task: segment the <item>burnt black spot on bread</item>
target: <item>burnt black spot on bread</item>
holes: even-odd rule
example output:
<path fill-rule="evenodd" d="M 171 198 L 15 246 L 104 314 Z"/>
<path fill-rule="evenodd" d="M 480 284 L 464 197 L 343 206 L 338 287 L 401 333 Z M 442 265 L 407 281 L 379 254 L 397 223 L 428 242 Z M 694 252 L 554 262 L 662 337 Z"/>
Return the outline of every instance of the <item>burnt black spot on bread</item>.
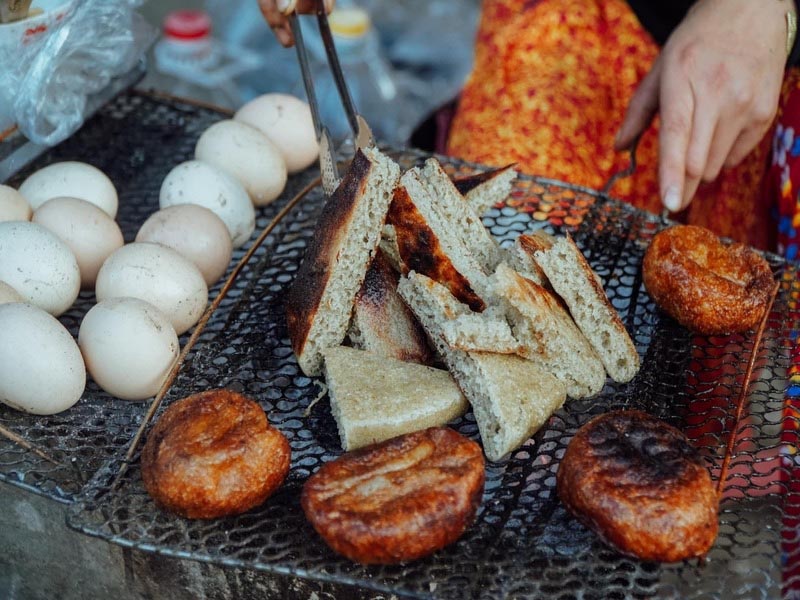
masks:
<path fill-rule="evenodd" d="M 619 476 L 629 481 L 639 481 L 644 484 L 653 485 L 678 481 L 685 476 L 690 465 L 702 465 L 702 459 L 698 452 L 681 433 L 644 413 L 633 411 L 611 414 L 607 419 L 597 422 L 587 435 L 588 454 L 602 459 L 604 467 L 607 471 L 619 471 Z"/>
<path fill-rule="evenodd" d="M 399 253 L 407 272 L 414 271 L 424 275 L 445 286 L 457 299 L 470 307 L 473 311 L 482 312 L 486 307 L 485 303 L 474 291 L 467 280 L 455 267 L 442 248 L 438 238 L 428 225 L 413 203 L 406 189 L 402 186 L 398 186 L 395 191 L 387 219 L 388 223 L 394 226 Z"/>
<path fill-rule="evenodd" d="M 503 167 L 476 174 L 453 179 L 453 183 L 457 190 L 464 196 L 482 184 L 498 176 L 514 166 L 513 163 Z"/>
<path fill-rule="evenodd" d="M 297 355 L 301 354 L 330 277 L 332 268 L 345 241 L 343 233 L 354 214 L 358 201 L 365 192 L 368 177 L 373 163 L 358 149 L 349 168 L 339 186 L 325 204 L 316 226 L 315 231 L 296 276 L 288 289 L 285 300 L 288 329 L 294 351 Z"/>
<path fill-rule="evenodd" d="M 367 272 L 361 288 L 357 296 L 357 302 L 370 304 L 378 307 L 384 305 L 390 292 L 396 289 L 399 278 L 399 274 L 395 272 L 380 249 L 376 254 Z"/>

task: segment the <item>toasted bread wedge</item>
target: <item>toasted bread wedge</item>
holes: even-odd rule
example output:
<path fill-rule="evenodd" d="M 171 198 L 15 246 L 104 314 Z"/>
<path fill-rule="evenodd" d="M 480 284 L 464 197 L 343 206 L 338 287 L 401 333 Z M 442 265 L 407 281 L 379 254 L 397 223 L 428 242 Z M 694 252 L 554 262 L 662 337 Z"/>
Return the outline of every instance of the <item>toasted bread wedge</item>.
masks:
<path fill-rule="evenodd" d="M 435 207 L 435 200 L 429 193 L 427 184 L 422 180 L 418 170 L 411 169 L 403 175 L 395 191 L 387 221 L 394 228 L 396 241 L 404 273 L 411 271 L 422 273 L 447 287 L 454 296 L 475 311 L 482 311 L 486 306 L 483 296 L 488 294 L 488 277 L 478 262 L 455 231 L 453 224 L 442 217 Z"/>
<path fill-rule="evenodd" d="M 491 207 L 506 200 L 511 193 L 513 182 L 517 178 L 517 173 L 513 168 L 514 164 L 510 164 L 504 167 L 468 176 L 457 178 L 453 180 L 455 187 L 463 196 L 476 214 L 482 215 Z"/>
<path fill-rule="evenodd" d="M 591 396 L 600 392 L 605 382 L 606 372 L 599 357 L 556 296 L 545 288 L 521 276 L 505 264 L 500 264 L 492 279 L 495 293 L 505 301 L 509 320 L 515 337 L 522 345 L 521 355 L 540 364 L 550 373 L 565 384 L 569 397 L 580 398 Z"/>
<path fill-rule="evenodd" d="M 295 278 L 288 290 L 286 298 L 287 325 L 295 354 L 302 369 L 309 376 L 321 374 L 323 349 L 340 345 L 345 338 L 353 309 L 355 296 L 363 283 L 370 262 L 377 248 L 381 230 L 393 192 L 399 178 L 399 166 L 376 149 L 357 150 L 349 169 L 338 188 L 324 206 L 313 237 Z"/>
<path fill-rule="evenodd" d="M 446 341 L 443 324 L 451 319 L 438 300 L 437 283 L 423 275 L 411 272 L 399 282 L 398 292 L 414 312 L 430 336 L 438 352 L 472 406 L 482 439 L 485 453 L 490 460 L 498 460 L 521 445 L 548 420 L 552 413 L 563 404 L 566 394 L 564 385 L 535 363 L 517 356 L 482 352 L 468 352 L 451 347 Z"/>
<path fill-rule="evenodd" d="M 348 451 L 410 432 L 444 424 L 466 413 L 469 404 L 448 372 L 417 364 L 404 362 L 361 350 L 341 346 L 324 350 L 326 380 L 333 415 L 337 423 L 343 449 Z"/>
<path fill-rule="evenodd" d="M 523 235 L 518 238 L 519 245 L 530 254 L 543 270 L 553 288 L 567 305 L 574 320 L 599 355 L 610 377 L 618 382 L 629 382 L 638 372 L 640 361 L 636 349 L 618 314 L 607 298 L 600 281 L 570 236 L 557 238 L 541 235 Z"/>
<path fill-rule="evenodd" d="M 367 272 L 364 282 L 355 299 L 355 306 L 348 336 L 353 347 L 398 360 L 423 364 L 431 364 L 434 357 L 428 343 L 426 334 L 414 316 L 396 292 L 399 275 L 389 264 L 382 251 L 378 250 Z"/>
<path fill-rule="evenodd" d="M 550 287 L 545 274 L 536 262 L 518 243 L 511 247 L 502 247 L 504 262 L 520 275 L 533 282 L 544 287 Z"/>
<path fill-rule="evenodd" d="M 428 301 L 435 304 L 438 312 L 446 317 L 439 325 L 441 333 L 449 346 L 466 351 L 480 351 L 504 354 L 519 354 L 522 349 L 520 344 L 514 337 L 501 307 L 493 304 L 481 313 L 475 313 L 453 296 L 445 286 L 434 282 L 427 290 Z"/>
<path fill-rule="evenodd" d="M 428 192 L 433 201 L 432 207 L 438 212 L 442 220 L 450 224 L 453 232 L 459 235 L 464 245 L 478 261 L 482 268 L 488 273 L 492 273 L 502 259 L 500 248 L 483 224 L 479 216 L 463 198 L 440 164 L 434 157 L 426 161 L 421 173 L 422 178 L 427 185 Z"/>

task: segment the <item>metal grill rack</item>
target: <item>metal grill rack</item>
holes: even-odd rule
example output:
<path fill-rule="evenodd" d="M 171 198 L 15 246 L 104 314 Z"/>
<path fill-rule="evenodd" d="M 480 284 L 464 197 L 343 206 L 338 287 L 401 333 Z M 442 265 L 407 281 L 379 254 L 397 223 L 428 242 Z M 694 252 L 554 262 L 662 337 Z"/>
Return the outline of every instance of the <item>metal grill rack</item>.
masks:
<path fill-rule="evenodd" d="M 31 417 L 0 408 L 0 422 L 64 459 L 76 458 L 84 483 L 70 469 L 52 469 L 12 444 L 0 441 L 0 476 L 65 502 L 72 500 L 67 523 L 80 532 L 146 551 L 297 577 L 352 591 L 347 597 L 383 596 L 452 598 L 477 597 L 627 598 L 664 597 L 772 598 L 781 595 L 781 580 L 800 568 L 800 543 L 796 529 L 800 500 L 790 488 L 799 468 L 792 455 L 800 422 L 787 402 L 794 341 L 800 322 L 798 266 L 769 256 L 782 286 L 768 320 L 742 418 L 734 423 L 735 405 L 753 343 L 752 333 L 721 338 L 694 336 L 660 313 L 643 288 L 640 273 L 641 257 L 651 237 L 664 224 L 658 219 L 584 189 L 542 179 L 521 178 L 506 205 L 491 210 L 483 220 L 496 238 L 507 245 L 518 233 L 542 227 L 553 233 L 570 232 L 604 282 L 607 292 L 633 337 L 642 360 L 642 370 L 629 385 L 608 384 L 598 398 L 569 402 L 532 439 L 502 462 L 488 464 L 486 489 L 476 522 L 458 542 L 428 558 L 400 566 L 358 566 L 332 553 L 305 521 L 298 501 L 302 484 L 319 465 L 341 454 L 336 428 L 326 400 L 310 406 L 319 391 L 316 381 L 302 375 L 291 351 L 284 322 L 283 291 L 295 273 L 323 202 L 321 189 L 313 192 L 281 222 L 238 281 L 233 294 L 220 308 L 168 396 L 164 406 L 185 395 L 212 387 L 228 386 L 255 398 L 292 445 L 292 469 L 283 487 L 262 506 L 238 517 L 207 521 L 189 521 L 159 510 L 143 490 L 137 456 L 117 489 L 111 489 L 125 450 L 147 406 L 112 400 L 91 386 L 78 406 L 56 417 Z M 713 477 L 718 478 L 730 435 L 736 435 L 721 508 L 719 537 L 706 561 L 663 565 L 627 558 L 607 547 L 566 512 L 555 495 L 555 475 L 560 458 L 576 429 L 596 414 L 623 407 L 643 409 L 684 430 L 708 460 Z M 170 167 L 190 157 L 198 134 L 221 115 L 190 105 L 130 93 L 113 102 L 71 139 L 34 166 L 68 158 L 96 160 L 122 191 L 120 222 L 128 240 L 155 205 L 159 184 Z M 78 308 L 63 318 L 73 332 L 92 299 L 82 296 Z M 474 419 L 468 414 L 453 426 L 472 439 L 479 439 Z M 406 168 L 427 157 L 405 150 L 395 155 Z M 470 173 L 477 167 L 447 160 L 451 172 Z"/>
<path fill-rule="evenodd" d="M 7 182 L 16 187 L 31 173 L 51 163 L 67 160 L 83 160 L 99 168 L 112 179 L 119 193 L 119 210 L 116 219 L 127 243 L 132 242 L 140 226 L 158 207 L 159 190 L 164 177 L 176 164 L 193 158 L 196 140 L 207 127 L 226 116 L 217 111 L 192 104 L 132 92 L 118 97 L 103 108 L 74 135 L 42 156 Z M 42 449 L 61 464 L 56 466 L 0 436 L 0 479 L 58 501 L 69 504 L 98 468 L 129 444 L 146 412 L 147 403 L 123 401 L 107 395 L 89 379 L 83 399 L 71 409 L 58 415 L 39 417 L 18 412 L 0 404 L 0 424 Z M 246 292 L 251 283 L 248 273 L 243 273 L 208 325 L 202 337 L 203 342 L 212 342 L 216 332 L 225 328 L 232 309 L 241 301 L 250 302 Z M 73 306 L 59 319 L 75 337 L 82 319 L 95 302 L 94 292 L 82 291 Z M 276 205 L 257 210 L 256 232 L 262 230 L 281 208 Z M 289 181 L 286 192 L 291 197 L 310 175 Z M 259 249 L 257 257 L 267 253 L 275 240 L 271 235 Z M 232 266 L 249 249 L 246 245 L 234 252 Z M 213 297 L 221 286 L 219 282 L 210 292 Z M 181 337 L 182 346 L 189 336 Z"/>

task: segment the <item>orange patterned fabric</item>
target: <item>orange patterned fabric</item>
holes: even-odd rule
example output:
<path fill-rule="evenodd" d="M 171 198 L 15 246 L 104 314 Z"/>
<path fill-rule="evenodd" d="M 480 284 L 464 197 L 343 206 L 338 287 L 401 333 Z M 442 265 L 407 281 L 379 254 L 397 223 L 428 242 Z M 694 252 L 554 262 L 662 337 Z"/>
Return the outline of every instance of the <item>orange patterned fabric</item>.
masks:
<path fill-rule="evenodd" d="M 660 49 L 623 0 L 485 0 L 477 39 L 474 69 L 464 89 L 450 131 L 448 154 L 494 166 L 515 162 L 521 171 L 600 189 L 614 172 L 628 165 L 628 154 L 613 152 L 613 139 L 622 121 L 631 96 L 657 56 Z M 775 224 L 770 217 L 770 200 L 760 191 L 768 166 L 772 131 L 741 165 L 725 172 L 712 184 L 702 185 L 690 207 L 679 218 L 685 222 L 705 226 L 719 234 L 763 248 L 773 245 Z M 651 212 L 661 212 L 657 176 L 658 119 L 642 137 L 637 156 L 640 165 L 633 177 L 618 182 L 610 194 Z"/>

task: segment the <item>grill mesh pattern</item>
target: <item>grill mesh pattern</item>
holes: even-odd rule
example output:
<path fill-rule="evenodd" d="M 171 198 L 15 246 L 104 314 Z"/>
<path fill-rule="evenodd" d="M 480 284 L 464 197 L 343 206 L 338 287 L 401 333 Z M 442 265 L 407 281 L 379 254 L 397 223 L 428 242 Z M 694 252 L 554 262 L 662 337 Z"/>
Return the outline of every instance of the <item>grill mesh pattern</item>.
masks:
<path fill-rule="evenodd" d="M 797 531 L 800 499 L 791 489 L 799 422 L 792 409 L 792 352 L 800 315 L 795 302 L 800 293 L 796 265 L 768 257 L 783 285 L 768 320 L 741 421 L 734 422 L 735 406 L 753 344 L 753 334 L 718 337 L 695 337 L 660 313 L 642 286 L 640 264 L 649 240 L 664 224 L 657 218 L 601 197 L 594 192 L 543 179 L 521 178 L 507 204 L 490 210 L 483 220 L 497 239 L 508 245 L 520 233 L 543 227 L 551 233 L 570 232 L 604 282 L 607 293 L 632 335 L 643 362 L 640 374 L 628 385 L 607 384 L 600 397 L 567 403 L 535 437 L 501 463 L 488 463 L 486 489 L 476 523 L 452 546 L 410 565 L 361 567 L 333 554 L 305 521 L 298 501 L 303 481 L 323 463 L 340 455 L 337 431 L 326 400 L 312 405 L 320 387 L 299 370 L 287 337 L 282 299 L 310 238 L 323 201 L 321 189 L 315 190 L 279 225 L 243 273 L 207 328 L 159 412 L 177 398 L 213 387 L 229 387 L 255 398 L 292 445 L 292 469 L 283 487 L 261 507 L 241 516 L 205 522 L 184 520 L 159 510 L 143 490 L 137 456 L 116 490 L 110 487 L 125 451 L 146 410 L 146 404 L 115 401 L 90 384 L 80 404 L 61 415 L 37 418 L 0 407 L 0 422 L 61 460 L 64 466 L 53 466 L 0 438 L 0 478 L 71 505 L 69 526 L 88 534 L 147 551 L 295 576 L 359 590 L 358 594 L 387 593 L 412 597 L 692 598 L 701 597 L 769 598 L 781 594 L 781 580 L 800 568 L 800 542 Z M 555 472 L 574 431 L 594 415 L 618 408 L 637 408 L 655 415 L 686 432 L 706 458 L 716 481 L 731 433 L 735 441 L 721 507 L 719 537 L 705 563 L 658 565 L 624 557 L 606 546 L 567 513 L 555 495 Z M 88 159 L 111 176 L 121 193 L 120 224 L 128 242 L 157 204 L 159 184 L 172 166 L 191 157 L 197 136 L 221 115 L 198 106 L 131 93 L 112 102 L 68 141 L 46 154 L 34 168 L 59 160 Z M 74 308 L 61 319 L 74 334 L 94 297 L 84 292 Z M 471 413 L 453 424 L 463 434 L 478 440 L 477 428 Z M 421 162 L 426 156 L 409 151 L 395 154 L 404 168 Z M 476 167 L 448 160 L 447 169 L 456 174 L 472 173 Z M 263 227 L 281 206 L 260 210 L 258 226 Z M 285 198 L 302 187 L 304 176 L 291 182 Z"/>

